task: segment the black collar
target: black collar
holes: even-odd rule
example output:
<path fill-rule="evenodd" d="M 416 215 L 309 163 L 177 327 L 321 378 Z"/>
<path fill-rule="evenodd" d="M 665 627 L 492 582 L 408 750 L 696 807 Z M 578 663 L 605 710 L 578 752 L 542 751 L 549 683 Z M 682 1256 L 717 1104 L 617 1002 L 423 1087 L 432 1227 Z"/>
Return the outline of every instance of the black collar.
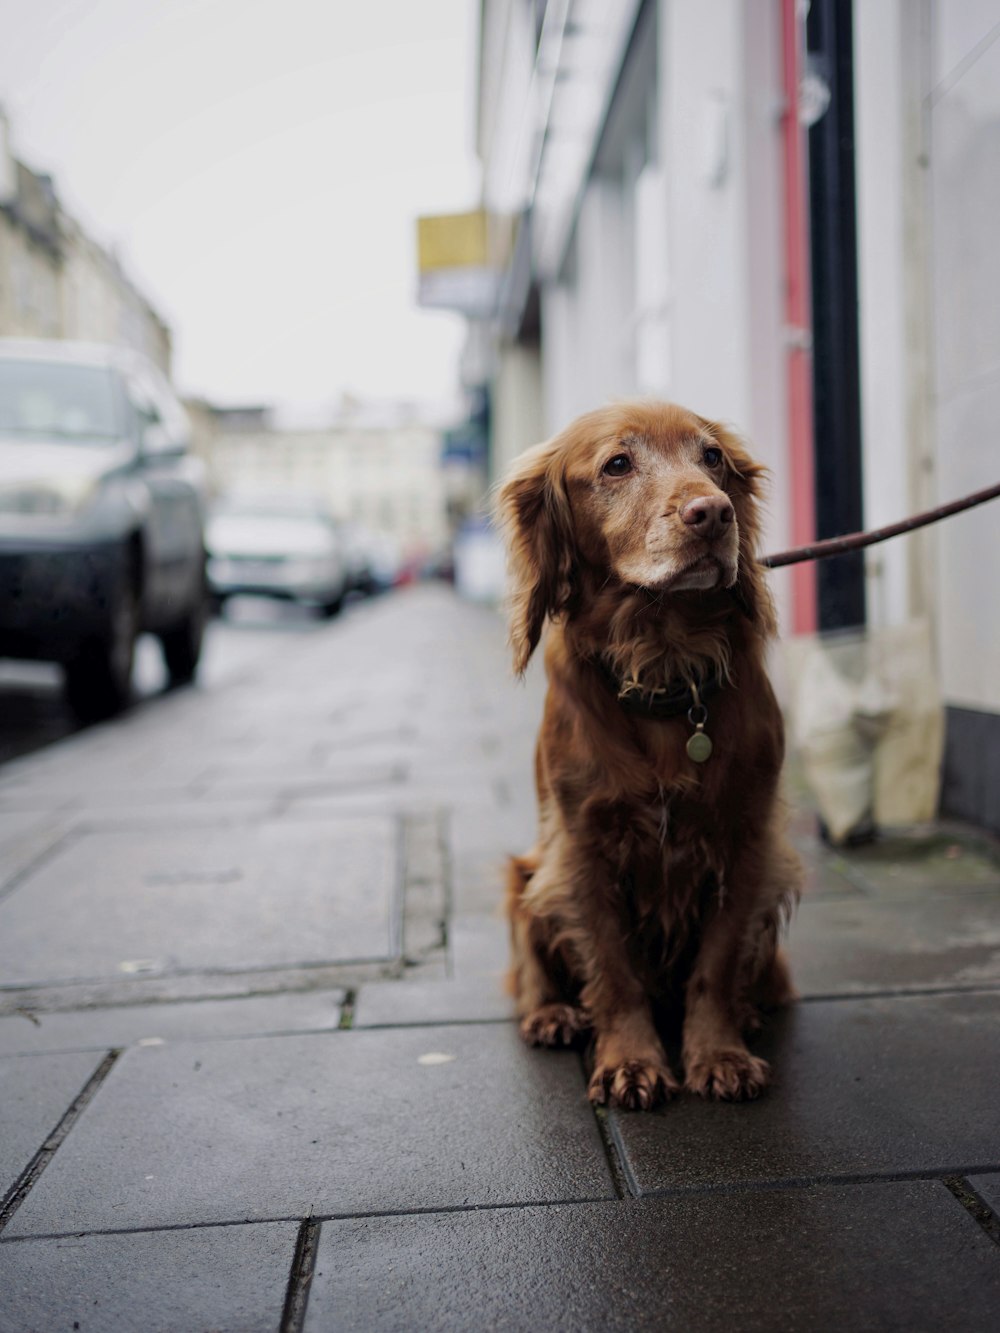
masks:
<path fill-rule="evenodd" d="M 606 682 L 615 692 L 619 705 L 628 713 L 649 718 L 664 719 L 687 714 L 696 704 L 703 704 L 721 689 L 722 680 L 717 669 L 713 668 L 707 675 L 690 681 L 679 678 L 668 682 L 666 686 L 654 689 L 644 689 L 635 683 L 621 682 L 604 662 L 600 662 L 599 667 Z"/>

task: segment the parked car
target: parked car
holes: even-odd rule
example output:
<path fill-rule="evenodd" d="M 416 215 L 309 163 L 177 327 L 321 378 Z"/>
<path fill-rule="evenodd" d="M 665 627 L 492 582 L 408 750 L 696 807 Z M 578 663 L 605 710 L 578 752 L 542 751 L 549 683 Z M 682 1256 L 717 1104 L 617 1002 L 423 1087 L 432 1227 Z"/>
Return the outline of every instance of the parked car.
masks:
<path fill-rule="evenodd" d="M 367 530 L 367 541 L 374 591 L 379 592 L 388 590 L 395 586 L 402 566 L 402 560 L 399 540 L 385 532 Z"/>
<path fill-rule="evenodd" d="M 68 701 L 81 718 L 106 717 L 129 700 L 135 641 L 142 630 L 158 635 L 172 682 L 190 681 L 197 669 L 206 615 L 203 469 L 188 453 L 189 433 L 186 415 L 164 376 L 144 358 L 129 350 L 64 342 L 0 339 L 0 656 L 56 661 L 64 667 Z"/>
<path fill-rule="evenodd" d="M 346 559 L 348 591 L 368 597 L 379 590 L 375 567 L 373 538 L 370 533 L 359 524 L 349 522 L 339 525 Z"/>
<path fill-rule="evenodd" d="M 349 586 L 349 568 L 344 542 L 333 519 L 314 498 L 295 496 L 232 496 L 221 499 L 213 509 L 207 531 L 209 588 L 219 607 L 231 596 L 246 594 L 289 600 L 309 606 L 327 617 L 338 614 Z"/>

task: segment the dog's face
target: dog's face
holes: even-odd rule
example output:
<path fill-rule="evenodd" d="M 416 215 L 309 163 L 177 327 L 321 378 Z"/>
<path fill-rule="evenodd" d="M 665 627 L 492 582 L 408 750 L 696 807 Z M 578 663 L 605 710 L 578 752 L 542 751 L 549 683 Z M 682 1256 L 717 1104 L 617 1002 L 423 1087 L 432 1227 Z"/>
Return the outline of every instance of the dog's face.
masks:
<path fill-rule="evenodd" d="M 512 632 L 516 665 L 522 670 L 538 639 L 545 616 L 563 610 L 589 573 L 594 587 L 620 586 L 623 591 L 645 589 L 658 595 L 732 588 L 739 582 L 747 604 L 753 599 L 753 547 L 757 537 L 756 480 L 763 469 L 751 459 L 737 439 L 724 428 L 675 405 L 640 403 L 602 409 L 580 418 L 553 440 L 521 456 L 499 494 L 499 509 L 509 536 L 512 576 Z"/>
<path fill-rule="evenodd" d="M 565 452 L 565 484 L 575 523 L 576 541 L 584 560 L 621 583 L 664 593 L 732 586 L 736 581 L 739 557 L 739 519 L 727 488 L 732 467 L 722 444 L 707 423 L 681 410 L 645 414 L 647 419 L 606 423 L 626 428 L 584 433 Z"/>

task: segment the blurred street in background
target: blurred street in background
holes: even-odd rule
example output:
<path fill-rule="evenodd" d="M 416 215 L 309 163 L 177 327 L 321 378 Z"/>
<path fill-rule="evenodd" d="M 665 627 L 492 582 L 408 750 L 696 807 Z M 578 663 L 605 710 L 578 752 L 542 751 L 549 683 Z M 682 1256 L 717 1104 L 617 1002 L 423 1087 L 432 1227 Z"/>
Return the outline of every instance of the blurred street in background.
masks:
<path fill-rule="evenodd" d="M 216 688 L 240 676 L 246 669 L 271 655 L 288 651 L 289 639 L 315 632 L 315 618 L 306 608 L 249 598 L 233 603 L 225 617 L 217 618 L 208 626 L 199 677 L 202 687 Z M 7 661 L 0 662 L 0 694 L 5 714 L 0 734 L 0 764 L 37 749 L 57 739 L 75 733 L 82 725 L 66 702 L 61 672 L 55 664 Z M 133 682 L 134 708 L 153 705 L 172 688 L 158 645 L 149 637 L 142 637 L 137 644 Z"/>

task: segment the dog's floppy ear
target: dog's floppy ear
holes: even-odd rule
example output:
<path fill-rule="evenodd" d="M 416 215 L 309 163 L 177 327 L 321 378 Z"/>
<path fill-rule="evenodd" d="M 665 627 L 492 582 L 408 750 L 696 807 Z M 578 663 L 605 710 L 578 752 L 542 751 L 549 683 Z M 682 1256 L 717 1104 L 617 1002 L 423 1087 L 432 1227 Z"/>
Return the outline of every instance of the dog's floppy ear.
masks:
<path fill-rule="evenodd" d="M 773 600 L 766 579 L 766 569 L 758 561 L 763 485 L 767 477 L 767 468 L 753 459 L 738 436 L 719 423 L 705 420 L 704 425 L 723 449 L 729 466 L 729 479 L 726 488 L 734 504 L 740 533 L 737 583 L 733 590 L 738 601 L 755 628 L 766 638 L 775 634 L 777 626 Z"/>
<path fill-rule="evenodd" d="M 510 638 L 516 672 L 523 673 L 539 640 L 546 617 L 564 609 L 570 597 L 575 557 L 572 517 L 561 466 L 561 436 L 521 454 L 497 495 L 496 512 L 506 536 L 508 550 Z"/>

